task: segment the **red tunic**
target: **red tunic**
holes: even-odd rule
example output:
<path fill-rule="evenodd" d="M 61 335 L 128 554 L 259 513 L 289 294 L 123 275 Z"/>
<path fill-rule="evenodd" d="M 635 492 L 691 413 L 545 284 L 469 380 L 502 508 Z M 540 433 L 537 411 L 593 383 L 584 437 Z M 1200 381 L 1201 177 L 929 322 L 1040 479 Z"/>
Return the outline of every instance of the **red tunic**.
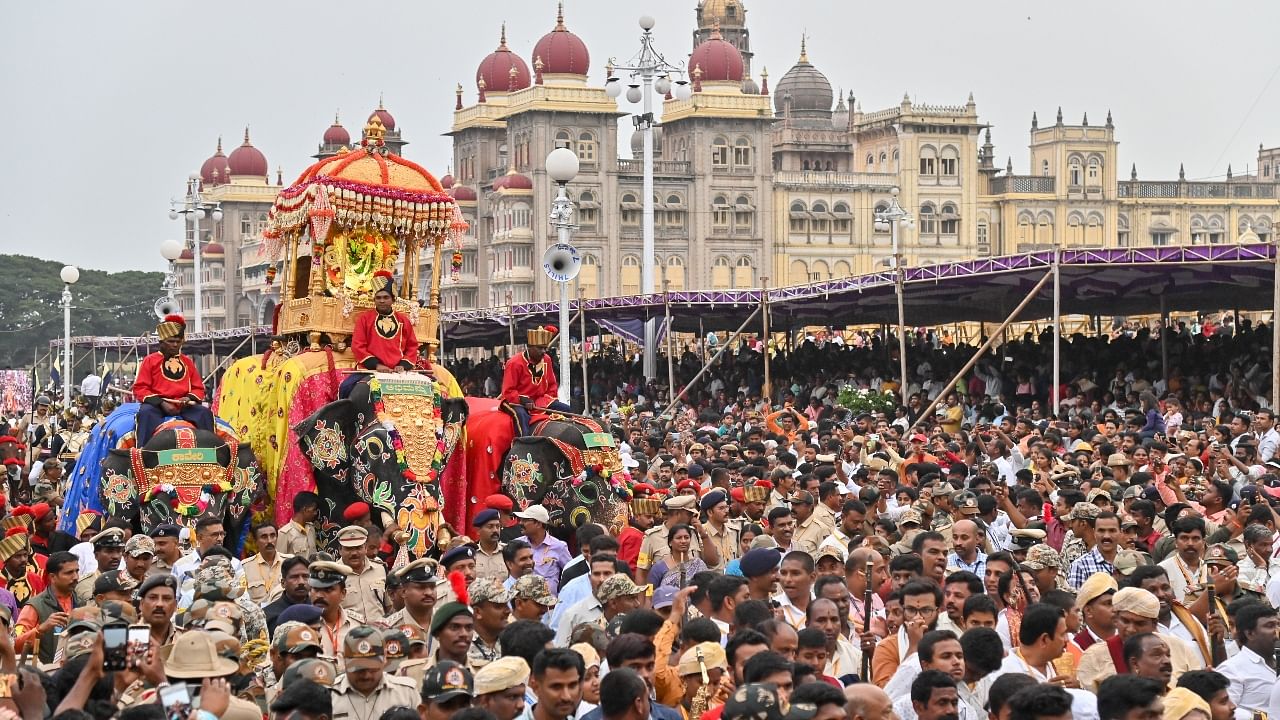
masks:
<path fill-rule="evenodd" d="M 634 576 L 637 565 L 640 548 L 643 542 L 644 533 L 632 525 L 626 525 L 618 535 L 619 547 L 616 557 L 629 565 Z"/>
<path fill-rule="evenodd" d="M 531 398 L 536 407 L 545 407 L 557 400 L 558 382 L 548 355 L 544 354 L 538 363 L 532 365 L 525 351 L 508 360 L 505 366 L 501 395 L 501 399 L 512 404 L 519 404 L 522 396 Z"/>
<path fill-rule="evenodd" d="M 180 354 L 166 360 L 160 351 L 150 354 L 141 362 L 132 391 L 137 401 L 144 402 L 149 398 L 156 397 L 176 401 L 182 400 L 190 396 L 201 402 L 206 401 L 206 391 L 199 373 L 194 363 L 189 357 Z"/>
<path fill-rule="evenodd" d="M 373 310 L 368 310 L 357 317 L 351 345 L 359 367 L 376 370 L 378 363 L 390 368 L 401 366 L 407 369 L 416 365 L 418 360 L 418 344 L 412 324 L 403 313 L 395 312 L 384 316 Z"/>

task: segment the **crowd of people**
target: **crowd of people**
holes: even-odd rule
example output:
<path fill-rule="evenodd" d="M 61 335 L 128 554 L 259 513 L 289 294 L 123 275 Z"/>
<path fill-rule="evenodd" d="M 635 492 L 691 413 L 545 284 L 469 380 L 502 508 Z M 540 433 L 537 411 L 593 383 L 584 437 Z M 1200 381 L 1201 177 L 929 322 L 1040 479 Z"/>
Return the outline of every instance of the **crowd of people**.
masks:
<path fill-rule="evenodd" d="M 141 531 L 131 522 L 82 512 L 74 536 L 57 530 L 66 481 L 47 421 L 58 413 L 46 403 L 16 426 L 29 451 L 10 465 L 24 494 L 5 499 L 0 525 L 0 716 L 66 719 L 602 720 L 1254 720 L 1279 711 L 1280 439 L 1270 402 L 1270 329 L 1243 324 L 1066 338 L 1058 408 L 1051 405 L 1049 344 L 1029 335 L 1003 343 L 952 385 L 974 349 L 932 332 L 911 337 L 908 387 L 899 388 L 895 344 L 874 335 L 806 339 L 789 352 L 772 347 L 768 387 L 761 345 L 742 344 L 688 388 L 703 362 L 692 350 L 677 361 L 677 405 L 666 407 L 671 388 L 640 382 L 638 365 L 610 355 L 591 358 L 589 398 L 612 432 L 633 482 L 626 518 L 565 530 L 540 504 L 519 509 L 505 494 L 478 499 L 472 523 L 435 557 L 399 562 L 391 551 L 396 531 L 361 502 L 345 508 L 332 545 L 317 544 L 321 499 L 307 491 L 292 497 L 290 522 L 255 524 L 246 553 L 215 518 Z M 556 391 L 550 358 L 536 348 L 523 354 L 514 380 L 498 362 L 452 365 L 469 394 L 503 395 L 534 414 Z"/>

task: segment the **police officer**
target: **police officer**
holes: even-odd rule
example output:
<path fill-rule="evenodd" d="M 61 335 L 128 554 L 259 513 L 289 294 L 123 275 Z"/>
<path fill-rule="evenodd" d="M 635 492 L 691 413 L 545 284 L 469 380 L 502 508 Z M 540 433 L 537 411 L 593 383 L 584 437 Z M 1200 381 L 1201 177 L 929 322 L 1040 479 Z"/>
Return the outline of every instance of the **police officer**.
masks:
<path fill-rule="evenodd" d="M 358 625 L 347 633 L 342 649 L 346 672 L 333 684 L 333 718 L 354 720 L 375 720 L 388 710 L 396 706 L 415 707 L 420 702 L 411 679 L 385 673 L 384 641 L 382 631 L 370 625 Z"/>
<path fill-rule="evenodd" d="M 124 530 L 115 527 L 106 529 L 93 538 L 94 555 L 99 567 L 95 572 L 82 577 L 76 585 L 74 592 L 77 605 L 86 605 L 93 601 L 95 580 L 105 572 L 116 570 L 120 565 L 125 545 Z"/>
<path fill-rule="evenodd" d="M 403 609 L 386 617 L 383 623 L 391 627 L 413 626 L 427 632 L 431 625 L 432 614 L 437 602 L 436 580 L 432 561 L 423 557 L 407 565 L 395 573 L 402 584 L 402 594 L 405 604 Z"/>
<path fill-rule="evenodd" d="M 694 495 L 678 495 L 664 500 L 665 522 L 646 531 L 640 549 L 636 564 L 638 579 L 642 580 L 647 577 L 649 569 L 670 555 L 667 537 L 671 527 L 680 524 L 691 525 L 698 500 Z M 703 530 L 691 539 L 690 552 L 701 554 Z"/>
<path fill-rule="evenodd" d="M 368 539 L 368 532 L 363 526 L 351 525 L 341 529 L 337 536 L 341 561 L 353 571 L 346 581 L 347 593 L 342 605 L 344 609 L 357 611 L 368 623 L 381 623 L 386 613 L 386 571 L 384 566 L 369 561 L 365 549 Z"/>

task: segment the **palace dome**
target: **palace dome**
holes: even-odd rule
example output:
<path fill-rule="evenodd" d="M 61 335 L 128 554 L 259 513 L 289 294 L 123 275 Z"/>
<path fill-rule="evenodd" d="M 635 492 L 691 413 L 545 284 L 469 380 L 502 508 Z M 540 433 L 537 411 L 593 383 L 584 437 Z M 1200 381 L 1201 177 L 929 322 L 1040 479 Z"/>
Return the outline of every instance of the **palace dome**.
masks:
<path fill-rule="evenodd" d="M 745 23 L 745 8 L 740 0 L 703 0 L 698 9 L 698 16 L 701 27 L 710 27 L 717 19 L 722 27 L 743 27 Z"/>
<path fill-rule="evenodd" d="M 396 122 L 393 116 L 385 109 L 382 98 L 380 96 L 379 104 L 377 108 L 371 113 L 370 117 L 378 117 L 387 132 L 393 132 L 396 128 Z"/>
<path fill-rule="evenodd" d="M 477 193 L 473 188 L 463 185 L 455 185 L 450 189 L 450 194 L 458 201 L 475 201 L 477 198 Z"/>
<path fill-rule="evenodd" d="M 350 146 L 350 134 L 339 122 L 337 115 L 335 115 L 333 124 L 325 130 L 322 140 L 322 144 L 338 146 Z"/>
<path fill-rule="evenodd" d="M 530 87 L 531 77 L 528 65 L 507 46 L 504 23 L 501 33 L 499 46 L 482 60 L 476 71 L 476 81 L 478 88 L 483 80 L 483 91 L 488 94 L 499 94 Z M 512 69 L 516 70 L 514 76 L 510 73 Z"/>
<path fill-rule="evenodd" d="M 697 46 L 690 57 L 688 66 L 701 71 L 700 79 L 701 83 L 716 82 L 728 82 L 741 83 L 744 75 L 744 62 L 740 51 L 732 44 L 722 38 L 718 26 L 712 31 L 709 38 Z"/>
<path fill-rule="evenodd" d="M 440 183 L 442 188 L 447 190 L 453 187 L 455 183 L 455 178 L 450 174 L 446 174 L 444 177 L 440 178 Z"/>
<path fill-rule="evenodd" d="M 496 191 L 501 189 L 514 190 L 532 190 L 533 186 L 531 179 L 525 175 L 519 173 L 512 169 L 505 175 L 495 179 L 492 185 L 492 189 Z"/>
<path fill-rule="evenodd" d="M 203 182 L 210 185 L 222 184 L 229 181 L 230 171 L 227 158 L 223 151 L 220 137 L 217 143 L 215 154 L 206 160 L 201 166 L 200 175 Z"/>
<path fill-rule="evenodd" d="M 243 144 L 232 151 L 227 160 L 231 176 L 252 176 L 265 177 L 269 174 L 268 163 L 262 152 L 252 145 L 250 141 L 248 128 L 246 128 Z"/>
<path fill-rule="evenodd" d="M 809 62 L 803 39 L 800 58 L 780 79 L 773 91 L 776 116 L 781 117 L 786 114 L 789 102 L 790 112 L 793 117 L 806 118 L 831 118 L 834 95 L 832 87 L 826 76 Z"/>
<path fill-rule="evenodd" d="M 555 28 L 540 39 L 534 47 L 532 56 L 535 67 L 538 60 L 542 63 L 541 71 L 545 74 L 565 74 L 587 76 L 589 69 L 589 52 L 584 42 L 575 34 L 567 30 L 564 22 L 563 3 L 560 3 L 557 15 L 557 22 Z"/>
<path fill-rule="evenodd" d="M 212 256 L 222 257 L 225 253 L 223 245 L 215 242 L 212 242 L 205 246 L 202 252 L 202 255 L 208 257 L 214 257 Z"/>

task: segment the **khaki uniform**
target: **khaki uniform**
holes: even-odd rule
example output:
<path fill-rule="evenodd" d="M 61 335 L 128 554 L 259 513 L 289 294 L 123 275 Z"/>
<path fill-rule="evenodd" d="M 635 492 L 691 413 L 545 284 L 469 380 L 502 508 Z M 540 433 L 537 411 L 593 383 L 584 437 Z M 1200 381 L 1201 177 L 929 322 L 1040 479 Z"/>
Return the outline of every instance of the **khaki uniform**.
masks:
<path fill-rule="evenodd" d="M 715 566 L 709 569 L 714 570 L 723 570 L 730 561 L 739 557 L 739 548 L 740 528 L 732 521 L 727 521 L 724 531 L 717 530 L 713 524 L 707 523 L 703 526 L 712 542 L 719 552 L 720 562 Z"/>
<path fill-rule="evenodd" d="M 836 513 L 823 503 L 818 502 L 815 506 L 811 519 L 813 519 L 830 533 L 833 533 L 838 525 L 838 518 Z"/>
<path fill-rule="evenodd" d="M 158 556 L 155 556 L 150 567 L 147 572 L 147 578 L 159 575 L 171 575 L 173 570 L 173 565 L 164 560 Z"/>
<path fill-rule="evenodd" d="M 96 580 L 103 574 L 96 571 L 78 580 L 73 592 L 77 606 L 89 605 L 93 603 L 94 595 L 93 591 Z"/>
<path fill-rule="evenodd" d="M 317 552 L 317 543 L 314 529 L 310 527 L 304 528 L 294 521 L 290 521 L 278 530 L 278 551 L 292 555 L 300 555 L 308 558 Z"/>
<path fill-rule="evenodd" d="M 345 675 L 341 676 L 332 688 L 332 720 L 378 720 L 384 712 L 394 707 L 401 706 L 415 708 L 422 702 L 412 679 L 384 673 L 382 680 L 372 694 L 365 696 L 351 688 L 348 679 Z"/>
<path fill-rule="evenodd" d="M 509 575 L 503 558 L 502 551 L 505 546 L 504 542 L 499 544 L 496 551 L 489 555 L 484 549 L 477 545 L 474 557 L 476 568 L 477 579 L 494 579 L 500 582 L 505 580 Z"/>
<path fill-rule="evenodd" d="M 366 562 L 361 573 L 347 577 L 346 582 L 347 593 L 342 603 L 343 609 L 357 611 L 368 623 L 382 623 L 385 613 L 386 589 L 385 591 L 386 571 L 383 566 Z"/>
<path fill-rule="evenodd" d="M 322 617 L 320 631 L 323 656 L 334 658 L 339 672 L 344 671 L 345 665 L 341 651 L 344 646 L 345 639 L 349 631 L 357 626 L 365 624 L 364 619 L 354 612 L 344 608 L 336 629 L 331 627 Z"/>
<path fill-rule="evenodd" d="M 243 561 L 242 566 L 249 596 L 252 601 L 261 606 L 267 605 L 280 597 L 283 593 L 283 587 L 281 572 L 283 561 L 293 556 L 277 553 L 274 563 L 268 563 L 259 553 Z"/>
<path fill-rule="evenodd" d="M 777 507 L 790 507 L 790 503 L 787 497 L 784 496 L 775 489 L 771 491 L 768 500 L 763 517 L 767 518 L 770 511 Z"/>
<path fill-rule="evenodd" d="M 644 535 L 637 560 L 637 567 L 648 570 L 671 555 L 667 539 L 669 528 L 663 523 L 647 530 Z M 691 539 L 690 552 L 696 556 L 701 554 L 701 546 L 700 537 L 695 533 Z"/>
<path fill-rule="evenodd" d="M 792 540 L 792 549 L 803 550 L 811 555 L 815 555 L 818 547 L 826 537 L 831 536 L 831 530 L 819 523 L 816 513 L 808 518 L 796 528 Z"/>

